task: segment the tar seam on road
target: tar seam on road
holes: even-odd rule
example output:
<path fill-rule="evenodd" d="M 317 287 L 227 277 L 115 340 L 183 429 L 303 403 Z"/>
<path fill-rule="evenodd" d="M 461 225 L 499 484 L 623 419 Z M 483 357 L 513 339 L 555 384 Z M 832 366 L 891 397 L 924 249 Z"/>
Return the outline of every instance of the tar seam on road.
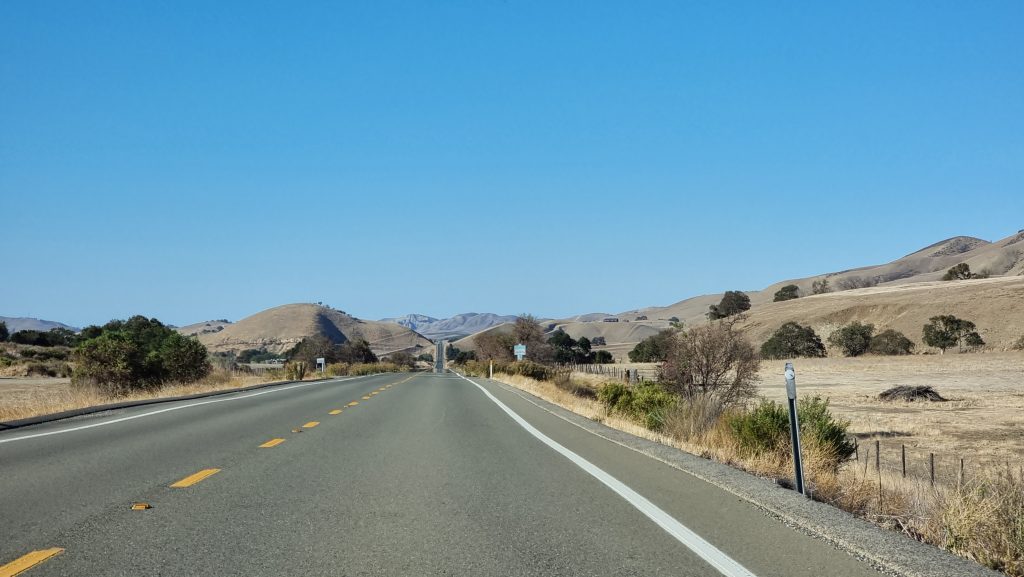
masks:
<path fill-rule="evenodd" d="M 214 399 L 166 408 L 137 415 L 132 415 L 98 423 L 94 423 L 71 428 L 19 436 L 6 439 L 0 439 L 0 444 L 41 437 L 78 431 L 122 422 L 173 411 L 198 406 L 216 403 L 240 400 L 281 391 L 327 383 L 339 383 L 361 377 L 354 377 L 347 379 L 316 381 L 260 391 L 236 397 Z"/>
<path fill-rule="evenodd" d="M 474 385 L 507 414 L 529 433 L 568 459 L 619 495 L 681 543 L 691 550 L 726 577 L 757 577 L 752 572 L 715 547 L 644 497 L 623 483 L 577 454 L 545 435 L 512 410 L 479 384 L 463 376 L 458 376 Z"/>

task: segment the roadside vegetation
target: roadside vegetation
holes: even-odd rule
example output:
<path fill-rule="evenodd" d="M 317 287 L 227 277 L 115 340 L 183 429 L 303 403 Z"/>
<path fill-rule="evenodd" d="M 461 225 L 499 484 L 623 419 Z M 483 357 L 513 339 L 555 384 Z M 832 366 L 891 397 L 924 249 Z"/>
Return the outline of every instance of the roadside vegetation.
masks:
<path fill-rule="evenodd" d="M 785 485 L 792 485 L 792 462 L 788 414 L 785 405 L 758 397 L 754 387 L 761 358 L 784 358 L 788 356 L 825 357 L 825 346 L 811 328 L 788 322 L 759 351 L 726 319 L 687 329 L 664 331 L 639 343 L 630 358 L 661 364 L 658 380 L 631 384 L 612 381 L 601 384 L 539 362 L 496 361 L 493 377 L 606 425 L 737 467 Z M 852 423 L 832 415 L 828 398 L 812 395 L 801 397 L 798 404 L 807 479 L 812 497 L 909 536 L 946 549 L 1014 577 L 1024 576 L 1024 472 L 1012 468 L 980 470 L 951 484 L 935 484 L 909 479 L 850 460 L 857 447 L 848 433 Z M 832 332 L 828 342 L 848 357 L 865 354 L 904 355 L 913 351 L 913 342 L 892 329 L 874 335 L 874 326 L 853 322 Z M 489 362 L 470 360 L 459 364 L 460 371 L 471 376 L 487 377 Z"/>

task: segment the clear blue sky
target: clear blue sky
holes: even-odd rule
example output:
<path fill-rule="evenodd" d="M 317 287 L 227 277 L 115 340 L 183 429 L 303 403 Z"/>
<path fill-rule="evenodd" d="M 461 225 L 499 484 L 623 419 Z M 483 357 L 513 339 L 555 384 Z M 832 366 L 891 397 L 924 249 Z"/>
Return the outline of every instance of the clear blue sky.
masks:
<path fill-rule="evenodd" d="M 778 280 L 888 261 L 952 235 L 1003 238 L 1024 227 L 1024 10 L 1023 2 L 730 3 L 706 2 L 59 2 L 19 0 L 0 6 L 0 212 L 4 228 L 0 315 L 43 317 L 81 326 L 142 313 L 178 325 L 222 316 L 234 320 L 284 302 L 322 301 L 367 319 L 416 312 L 440 316 L 471 310 L 556 316 L 666 304 L 701 293 L 760 288 Z"/>

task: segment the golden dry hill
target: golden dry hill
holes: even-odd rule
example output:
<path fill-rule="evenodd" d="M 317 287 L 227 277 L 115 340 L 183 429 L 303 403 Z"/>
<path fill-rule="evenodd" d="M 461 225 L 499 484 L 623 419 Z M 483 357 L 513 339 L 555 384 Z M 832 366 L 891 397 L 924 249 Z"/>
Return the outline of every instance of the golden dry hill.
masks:
<path fill-rule="evenodd" d="M 359 339 L 366 339 L 377 356 L 399 351 L 406 351 L 416 355 L 426 352 L 433 352 L 432 342 L 413 331 L 394 323 L 361 320 L 335 309 L 314 304 L 301 303 L 278 306 L 250 316 L 233 323 L 219 324 L 220 330 L 206 332 L 198 331 L 198 338 L 212 352 L 237 352 L 248 349 L 265 349 L 279 354 L 288 351 L 306 337 L 316 335 L 323 335 L 338 343 Z M 205 324 L 187 326 L 195 334 L 194 328 Z"/>

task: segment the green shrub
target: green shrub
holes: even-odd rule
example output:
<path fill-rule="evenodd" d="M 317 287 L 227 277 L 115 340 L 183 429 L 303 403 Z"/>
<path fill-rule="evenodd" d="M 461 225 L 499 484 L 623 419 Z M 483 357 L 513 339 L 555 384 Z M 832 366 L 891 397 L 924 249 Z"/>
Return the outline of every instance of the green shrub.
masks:
<path fill-rule="evenodd" d="M 826 357 L 826 349 L 818 336 L 811 327 L 800 325 L 794 322 L 787 322 L 778 329 L 769 340 L 764 343 L 761 348 L 762 357 L 773 359 L 781 359 L 803 357 Z"/>
<path fill-rule="evenodd" d="M 741 452 L 749 456 L 753 456 L 780 451 L 785 445 L 788 439 L 789 421 L 788 411 L 786 407 L 774 401 L 763 400 L 750 411 L 743 411 L 731 414 L 727 418 L 728 424 L 739 446 Z"/>
<path fill-rule="evenodd" d="M 869 352 L 878 355 L 906 355 L 911 354 L 915 346 L 913 342 L 902 333 L 892 329 L 888 329 L 872 337 L 869 348 Z"/>
<path fill-rule="evenodd" d="M 798 413 L 801 431 L 801 435 L 813 438 L 818 448 L 827 452 L 837 465 L 850 457 L 854 453 L 855 445 L 847 439 L 847 430 L 850 423 L 846 420 L 836 420 L 829 410 L 829 400 L 816 395 L 802 398 L 798 401 Z"/>
<path fill-rule="evenodd" d="M 660 385 L 653 383 L 635 387 L 630 406 L 630 414 L 638 420 L 647 428 L 658 432 L 663 428 L 665 423 L 666 411 L 676 403 L 676 397 L 663 389 Z"/>
<path fill-rule="evenodd" d="M 728 423 L 742 452 L 750 456 L 766 455 L 775 452 L 786 455 L 791 450 L 788 407 L 774 401 L 763 400 L 750 411 L 734 413 L 728 417 Z M 827 454 L 834 467 L 849 458 L 855 450 L 854 445 L 847 438 L 848 421 L 835 419 L 828 408 L 829 401 L 818 396 L 800 398 L 797 409 L 802 438 L 814 443 L 816 447 Z"/>
<path fill-rule="evenodd" d="M 632 390 L 625 384 L 612 382 L 604 385 L 598 390 L 598 400 L 605 405 L 609 412 L 628 412 L 628 408 L 632 404 L 633 396 Z"/>
<path fill-rule="evenodd" d="M 661 430 L 664 426 L 667 411 L 676 404 L 677 398 L 656 383 L 650 383 L 631 388 L 621 383 L 607 383 L 598 390 L 597 397 L 611 412 L 619 413 L 638 421 L 651 430 Z"/>
<path fill-rule="evenodd" d="M 646 338 L 639 342 L 628 354 L 630 361 L 635 363 L 644 362 L 661 362 L 665 360 L 669 353 L 674 337 L 676 331 L 672 329 L 665 329 L 656 334 Z"/>

